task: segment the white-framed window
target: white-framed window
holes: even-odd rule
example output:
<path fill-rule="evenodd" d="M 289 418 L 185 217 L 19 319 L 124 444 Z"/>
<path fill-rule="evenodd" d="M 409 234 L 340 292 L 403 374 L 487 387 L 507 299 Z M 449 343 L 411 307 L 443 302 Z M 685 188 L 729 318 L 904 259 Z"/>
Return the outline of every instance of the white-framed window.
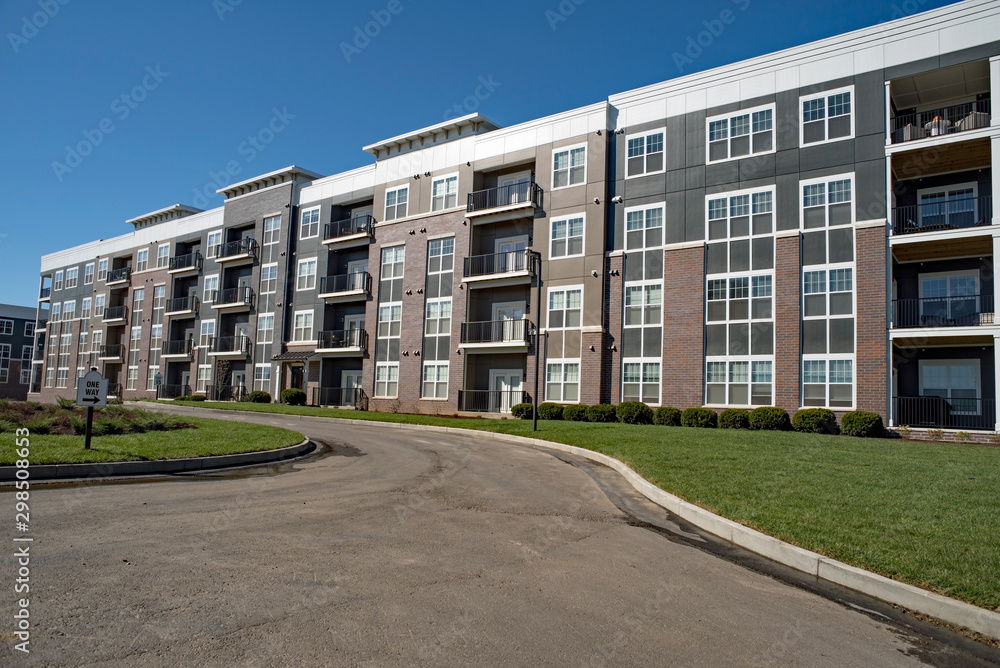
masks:
<path fill-rule="evenodd" d="M 88 332 L 84 331 L 79 334 L 78 353 L 78 363 L 83 363 L 83 357 L 90 353 L 89 340 L 89 336 Z"/>
<path fill-rule="evenodd" d="M 581 320 L 582 312 L 582 286 L 571 286 L 573 287 L 550 288 L 548 292 L 548 302 L 547 329 L 570 329 L 579 328 L 583 325 Z"/>
<path fill-rule="evenodd" d="M 156 267 L 161 268 L 167 267 L 169 265 L 170 253 L 170 243 L 158 245 Z"/>
<path fill-rule="evenodd" d="M 94 318 L 101 318 L 104 316 L 105 308 L 106 295 L 102 294 L 99 294 L 94 297 Z"/>
<path fill-rule="evenodd" d="M 84 280 L 84 285 L 88 285 L 93 284 L 94 278 L 95 264 L 92 262 L 85 265 Z"/>
<path fill-rule="evenodd" d="M 550 259 L 577 257 L 584 255 L 584 240 L 585 214 L 581 213 L 552 219 L 550 224 L 551 234 Z"/>
<path fill-rule="evenodd" d="M 106 258 L 98 260 L 98 274 L 97 278 L 101 281 L 106 281 L 107 276 L 108 272 L 109 260 Z"/>
<path fill-rule="evenodd" d="M 58 323 L 61 318 L 61 303 L 55 302 L 51 304 L 49 319 L 49 323 Z"/>
<path fill-rule="evenodd" d="M 710 117 L 706 121 L 708 140 L 706 146 L 706 163 L 714 163 L 775 152 L 774 129 L 774 120 L 775 104 L 763 106 Z"/>
<path fill-rule="evenodd" d="M 62 270 L 55 272 L 52 289 L 54 291 L 63 289 L 63 281 L 64 273 Z"/>
<path fill-rule="evenodd" d="M 458 174 L 453 174 L 433 179 L 432 184 L 432 211 L 436 211 L 453 208 L 457 206 L 458 187 Z"/>
<path fill-rule="evenodd" d="M 70 300 L 63 303 L 63 320 L 73 320 L 76 316 L 75 312 L 76 308 L 76 300 Z"/>
<path fill-rule="evenodd" d="M 850 225 L 854 224 L 853 187 L 854 174 L 848 174 L 804 181 L 800 182 L 802 195 L 801 226 L 803 230 Z"/>
<path fill-rule="evenodd" d="M 22 368 L 20 372 L 20 384 L 25 385 L 30 384 L 30 376 L 31 370 L 29 369 Z"/>
<path fill-rule="evenodd" d="M 981 377 L 981 362 L 976 359 L 940 359 L 938 360 L 920 360 L 918 364 L 920 388 L 920 395 L 939 397 L 948 401 L 952 414 L 977 415 L 981 413 L 980 399 L 982 398 Z"/>
<path fill-rule="evenodd" d="M 208 347 L 211 343 L 211 341 L 215 334 L 215 320 L 202 320 L 200 328 L 200 332 L 199 347 Z"/>
<path fill-rule="evenodd" d="M 854 358 L 828 359 L 820 359 L 804 355 L 802 363 L 803 406 L 825 407 L 841 409 L 854 407 Z"/>
<path fill-rule="evenodd" d="M 155 379 L 160 370 L 160 358 L 162 350 L 163 336 L 163 328 L 162 324 L 153 324 L 151 328 L 150 341 L 147 362 L 147 391 L 154 391 L 156 388 Z"/>
<path fill-rule="evenodd" d="M 407 217 L 408 191 L 408 186 L 404 186 L 386 191 L 385 200 L 385 212 L 384 221 Z"/>
<path fill-rule="evenodd" d="M 553 149 L 553 167 L 552 186 L 553 190 L 566 187 L 570 187 L 586 183 L 586 144 L 575 146 Z"/>
<path fill-rule="evenodd" d="M 313 322 L 314 310 L 296 311 L 294 317 L 293 341 L 298 342 L 305 342 L 313 340 Z"/>
<path fill-rule="evenodd" d="M 425 362 L 423 366 L 422 398 L 446 399 L 448 395 L 448 386 L 449 362 Z"/>
<path fill-rule="evenodd" d="M 271 294 L 276 292 L 276 285 L 278 270 L 278 265 L 276 263 L 262 265 L 261 269 L 260 290 L 261 294 Z"/>
<path fill-rule="evenodd" d="M 660 377 L 661 365 L 659 361 L 626 361 L 623 366 L 622 401 L 641 401 L 648 404 L 655 405 L 660 404 Z"/>
<path fill-rule="evenodd" d="M 254 372 L 254 389 L 259 390 L 268 391 L 270 388 L 271 376 L 271 365 L 268 363 L 259 363 L 255 365 Z"/>
<path fill-rule="evenodd" d="M 70 356 L 72 351 L 73 343 L 72 333 L 65 333 L 60 336 L 59 347 L 59 367 L 69 367 Z M 0 357 L 5 359 L 9 358 L 10 348 L 9 344 L 0 344 L 0 347 L 5 346 L 5 349 L 0 349 Z"/>
<path fill-rule="evenodd" d="M 924 188 L 917 191 L 918 203 L 918 225 L 921 230 L 932 231 L 941 229 L 966 228 L 985 224 L 988 211 L 980 211 L 977 198 L 978 186 L 976 181 L 944 187 Z"/>
<path fill-rule="evenodd" d="M 579 401 L 580 391 L 580 359 L 555 359 L 547 362 L 546 369 L 545 401 L 561 403 L 575 403 Z"/>
<path fill-rule="evenodd" d="M 141 326 L 143 317 L 145 288 L 136 288 L 133 292 L 133 299 L 131 317 L 131 324 L 134 326 Z"/>
<path fill-rule="evenodd" d="M 203 301 L 207 304 L 212 304 L 215 300 L 219 287 L 219 274 L 208 276 L 204 277 Z"/>
<path fill-rule="evenodd" d="M 428 241 L 428 262 L 427 271 L 428 275 L 440 273 L 448 273 L 453 270 L 454 262 L 454 237 L 448 237 Z"/>
<path fill-rule="evenodd" d="M 450 336 L 451 327 L 452 299 L 450 297 L 439 299 L 427 300 L 425 307 L 425 336 Z M 387 307 L 389 315 L 401 316 L 401 306 Z M 398 309 L 395 313 L 392 309 Z M 380 311 L 380 323 L 381 321 L 381 309 Z"/>
<path fill-rule="evenodd" d="M 60 368 L 57 370 L 56 385 L 57 388 L 68 388 L 69 368 Z M 6 381 L 6 377 L 1 380 Z M 3 371 L 5 372 L 8 370 L 4 369 Z M 6 374 L 4 372 L 4 377 Z"/>
<path fill-rule="evenodd" d="M 398 362 L 388 363 L 380 363 L 376 363 L 376 368 L 375 397 L 382 398 L 394 398 L 398 396 L 399 369 Z"/>
<path fill-rule="evenodd" d="M 800 126 L 800 146 L 806 146 L 853 138 L 855 130 L 854 115 L 852 109 L 854 86 L 799 97 L 800 98 L 801 121 Z"/>
<path fill-rule="evenodd" d="M 33 350 L 33 346 L 29 345 L 22 345 L 22 353 L 21 358 L 22 362 L 30 363 L 32 360 Z M 81 333 L 81 337 L 85 337 L 86 332 Z"/>
<path fill-rule="evenodd" d="M 35 332 L 35 323 L 31 322 L 25 322 L 24 331 L 24 336 L 33 337 Z"/>
<path fill-rule="evenodd" d="M 630 284 L 625 287 L 625 311 L 624 326 L 629 327 L 633 326 L 660 325 L 662 321 L 662 283 L 658 281 L 645 284 Z"/>
<path fill-rule="evenodd" d="M 626 136 L 627 155 L 626 166 L 626 178 L 651 174 L 659 173 L 664 171 L 664 130 L 656 130 L 646 133 Z"/>
<path fill-rule="evenodd" d="M 82 319 L 88 319 L 91 317 L 92 309 L 92 297 L 86 297 L 82 299 L 81 309 L 81 313 L 80 315 Z"/>
<path fill-rule="evenodd" d="M 148 262 L 149 250 L 145 248 L 137 250 L 137 256 L 135 270 L 137 272 L 147 271 L 148 267 Z"/>
<path fill-rule="evenodd" d="M 626 222 L 625 243 L 626 250 L 631 250 L 662 247 L 663 241 L 663 228 L 664 204 L 656 204 L 625 209 Z"/>
<path fill-rule="evenodd" d="M 200 365 L 198 369 L 196 392 L 206 392 L 211 380 L 211 365 Z"/>
<path fill-rule="evenodd" d="M 319 229 L 320 207 L 313 207 L 315 208 L 306 209 L 301 212 L 300 233 L 300 239 L 305 239 L 317 237 L 319 233 Z"/>
<path fill-rule="evenodd" d="M 5 335 L 9 336 L 13 334 L 14 325 L 14 321 L 10 319 L 0 319 L 0 335 Z"/>
<path fill-rule="evenodd" d="M 263 245 L 271 245 L 279 242 L 280 235 L 280 228 L 281 216 L 279 215 L 266 217 L 264 220 L 263 231 Z"/>
<path fill-rule="evenodd" d="M 298 261 L 296 290 L 298 291 L 315 289 L 316 285 L 317 258 L 309 258 Z"/>
<path fill-rule="evenodd" d="M 65 287 L 68 289 L 77 287 L 78 283 L 78 267 L 74 267 L 66 270 L 66 274 Z"/>
<path fill-rule="evenodd" d="M 206 251 L 205 255 L 207 259 L 216 257 L 220 249 L 222 242 L 222 230 L 209 232 L 207 236 Z"/>
<path fill-rule="evenodd" d="M 274 313 L 258 314 L 257 325 L 257 344 L 273 343 Z"/>
<path fill-rule="evenodd" d="M 378 338 L 390 338 L 399 339 L 401 331 L 401 304 L 384 304 L 379 306 L 378 317 L 377 334 Z M 450 314 L 450 300 L 447 308 Z"/>
<path fill-rule="evenodd" d="M 54 386 L 55 369 L 50 367 L 46 369 L 44 385 L 46 388 L 50 388 Z"/>

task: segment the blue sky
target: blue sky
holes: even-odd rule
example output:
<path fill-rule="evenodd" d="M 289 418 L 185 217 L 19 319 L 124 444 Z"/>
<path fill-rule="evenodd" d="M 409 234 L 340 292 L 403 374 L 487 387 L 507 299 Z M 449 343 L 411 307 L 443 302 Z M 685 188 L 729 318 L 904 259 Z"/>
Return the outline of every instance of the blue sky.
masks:
<path fill-rule="evenodd" d="M 178 202 L 208 208 L 222 204 L 213 181 L 226 179 L 227 164 L 236 163 L 235 181 L 293 164 L 327 175 L 372 162 L 362 145 L 442 121 L 448 113 L 477 111 L 505 126 L 600 101 L 613 94 L 952 3 L 933 0 L 857 0 L 821 3 L 708 0 L 699 3 L 580 0 L 512 1 L 502 4 L 392 0 L 276 3 L 257 0 L 174 0 L 170 2 L 55 0 L 2 0 L 0 11 L 3 41 L 0 47 L 0 126 L 3 135 L 0 178 L 5 214 L 0 224 L 0 303 L 35 304 L 40 255 L 131 231 L 125 220 Z M 677 59 L 699 33 L 711 29 L 718 33 L 690 62 Z M 280 131 L 262 135 L 269 143 L 247 141 L 269 126 Z M 371 23 L 367 28 L 375 37 L 356 38 Z"/>

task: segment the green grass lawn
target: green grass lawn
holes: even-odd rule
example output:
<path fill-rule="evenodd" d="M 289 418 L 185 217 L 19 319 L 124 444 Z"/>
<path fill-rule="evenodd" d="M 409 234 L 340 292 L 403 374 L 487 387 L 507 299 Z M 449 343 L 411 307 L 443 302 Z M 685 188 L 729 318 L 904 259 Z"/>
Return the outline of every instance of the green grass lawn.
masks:
<path fill-rule="evenodd" d="M 301 434 L 282 428 L 246 423 L 199 418 L 184 418 L 184 422 L 198 427 L 148 433 L 93 437 L 91 450 L 84 450 L 84 436 L 50 435 L 30 435 L 30 460 L 32 464 L 135 461 L 171 459 L 240 453 L 279 448 L 300 443 L 304 438 Z M 9 465 L 16 461 L 15 434 L 9 433 L 0 437 L 0 465 Z"/>
<path fill-rule="evenodd" d="M 762 432 L 549 421 L 539 421 L 539 432 L 532 434 L 530 421 L 462 419 L 262 404 L 199 403 L 192 406 L 451 426 L 536 437 L 586 448 L 616 457 L 662 488 L 704 508 L 778 538 L 856 566 L 991 609 L 1000 609 L 1000 448 L 978 445 L 942 444 L 896 440 L 874 440 L 780 432 Z"/>

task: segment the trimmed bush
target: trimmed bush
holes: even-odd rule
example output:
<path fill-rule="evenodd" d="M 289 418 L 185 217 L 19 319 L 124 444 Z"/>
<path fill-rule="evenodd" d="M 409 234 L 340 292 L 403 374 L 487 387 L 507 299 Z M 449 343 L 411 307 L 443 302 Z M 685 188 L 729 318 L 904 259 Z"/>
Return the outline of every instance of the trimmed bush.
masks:
<path fill-rule="evenodd" d="M 20 427 L 20 423 L 4 418 L 0 420 L 0 433 L 15 433 L 18 428 Z"/>
<path fill-rule="evenodd" d="M 587 421 L 587 412 L 588 406 L 580 404 L 572 404 L 564 407 L 562 413 L 562 419 L 568 421 Z"/>
<path fill-rule="evenodd" d="M 269 392 L 263 391 L 252 391 L 248 396 L 248 401 L 252 403 L 272 403 L 272 398 Z"/>
<path fill-rule="evenodd" d="M 206 401 L 205 395 L 195 394 L 193 395 L 179 396 L 174 399 L 174 401 L 190 401 L 194 402 L 201 401 Z"/>
<path fill-rule="evenodd" d="M 544 402 L 538 406 L 538 415 L 540 419 L 551 420 L 559 420 L 563 419 L 563 407 L 562 405 L 550 402 Z"/>
<path fill-rule="evenodd" d="M 705 428 L 716 428 L 718 425 L 718 416 L 715 411 L 702 407 L 693 407 L 684 410 L 681 414 L 681 425 L 686 427 Z"/>
<path fill-rule="evenodd" d="M 59 408 L 64 409 L 71 410 L 75 408 L 75 399 L 71 398 L 65 398 L 60 396 L 56 400 Z"/>
<path fill-rule="evenodd" d="M 763 406 L 752 410 L 749 414 L 749 425 L 751 429 L 758 430 L 762 430 L 785 431 L 791 429 L 791 424 L 787 411 L 778 407 L 768 406 Z"/>
<path fill-rule="evenodd" d="M 528 420 L 532 419 L 533 405 L 530 403 L 519 403 L 514 405 L 511 409 L 512 416 L 517 419 Z"/>
<path fill-rule="evenodd" d="M 795 431 L 806 433 L 831 434 L 838 434 L 839 430 L 834 412 L 828 409 L 818 408 L 811 408 L 798 410 L 792 418 L 792 426 Z"/>
<path fill-rule="evenodd" d="M 681 426 L 681 412 L 678 408 L 664 406 L 657 409 L 654 414 L 654 424 L 664 426 Z"/>
<path fill-rule="evenodd" d="M 617 422 L 617 417 L 615 407 L 609 404 L 599 404 L 588 407 L 586 413 L 588 422 L 600 423 Z"/>
<path fill-rule="evenodd" d="M 749 412 L 745 409 L 729 408 L 722 411 L 718 419 L 719 427 L 725 429 L 749 429 L 750 425 L 749 418 Z"/>
<path fill-rule="evenodd" d="M 616 415 L 619 422 L 626 424 L 652 424 L 654 415 L 652 410 L 646 404 L 636 401 L 627 401 L 619 404 L 616 410 Z"/>
<path fill-rule="evenodd" d="M 853 411 L 845 414 L 841 423 L 841 431 L 844 435 L 867 438 L 879 438 L 885 436 L 885 431 L 884 424 L 880 415 L 874 412 L 860 411 Z"/>
<path fill-rule="evenodd" d="M 30 430 L 30 435 L 46 435 L 53 432 L 53 423 L 54 421 L 51 417 L 39 416 L 32 420 L 28 421 L 23 424 L 24 427 Z"/>
<path fill-rule="evenodd" d="M 295 388 L 290 388 L 282 391 L 281 394 L 281 402 L 291 406 L 304 406 L 306 403 L 306 394 L 303 390 Z"/>

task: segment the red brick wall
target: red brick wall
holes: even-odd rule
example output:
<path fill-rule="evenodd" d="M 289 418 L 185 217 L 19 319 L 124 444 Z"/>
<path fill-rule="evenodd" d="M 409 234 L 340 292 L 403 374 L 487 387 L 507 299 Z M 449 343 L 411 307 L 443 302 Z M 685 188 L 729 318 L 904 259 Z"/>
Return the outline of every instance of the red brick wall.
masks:
<path fill-rule="evenodd" d="M 800 288 L 801 267 L 800 262 L 800 237 L 796 236 L 776 238 L 774 302 L 775 314 L 775 404 L 793 414 L 800 406 Z"/>
<path fill-rule="evenodd" d="M 857 343 L 855 379 L 856 387 L 856 409 L 880 413 L 886 420 L 887 392 L 887 361 L 888 355 L 886 311 L 886 241 L 884 227 L 856 229 L 856 259 L 855 286 L 857 303 L 856 338 Z"/>
<path fill-rule="evenodd" d="M 661 375 L 662 405 L 676 407 L 680 409 L 703 405 L 704 396 L 703 383 L 704 335 L 705 247 L 698 247 L 664 251 L 664 298 L 663 361 Z"/>

